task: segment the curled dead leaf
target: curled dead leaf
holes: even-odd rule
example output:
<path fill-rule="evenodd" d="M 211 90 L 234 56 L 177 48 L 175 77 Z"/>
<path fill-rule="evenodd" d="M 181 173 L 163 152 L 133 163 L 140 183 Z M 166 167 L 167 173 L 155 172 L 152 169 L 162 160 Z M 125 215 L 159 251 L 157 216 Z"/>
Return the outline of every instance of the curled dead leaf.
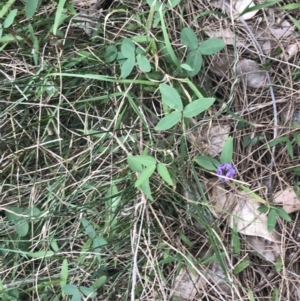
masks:
<path fill-rule="evenodd" d="M 213 157 L 219 155 L 225 142 L 228 137 L 231 130 L 230 125 L 226 124 L 217 124 L 207 128 L 200 127 L 195 129 L 190 135 L 189 133 L 188 139 L 194 146 L 200 150 L 200 153 L 205 153 Z"/>
<path fill-rule="evenodd" d="M 258 10 L 252 11 L 253 12 L 248 12 L 239 17 L 240 14 L 249 6 L 249 7 L 253 7 L 255 5 L 253 1 L 254 0 L 234 0 L 226 2 L 222 0 L 218 1 L 212 1 L 211 4 L 213 7 L 221 9 L 225 12 L 229 15 L 229 16 L 234 15 L 232 16 L 238 20 L 241 18 L 244 20 L 248 20 L 254 17 Z"/>
<path fill-rule="evenodd" d="M 283 53 L 282 53 L 280 57 L 285 60 L 289 60 L 293 57 L 299 52 L 299 48 L 298 43 L 294 43 L 289 45 L 288 44 L 286 51 L 285 49 Z"/>
<path fill-rule="evenodd" d="M 277 257 L 280 255 L 280 250 L 278 244 L 277 244 L 270 242 L 266 242 L 263 238 L 255 236 L 249 236 L 245 235 L 245 239 L 248 244 L 267 260 L 271 262 L 275 262 Z"/>
<path fill-rule="evenodd" d="M 193 300 L 197 293 L 197 287 L 201 286 L 201 283 L 203 286 L 203 279 L 198 275 L 194 275 L 194 274 L 191 270 L 182 268 L 181 269 L 178 275 L 175 280 L 173 288 L 174 292 L 173 293 L 173 297 L 181 298 L 181 300 Z"/>
<path fill-rule="evenodd" d="M 258 236 L 275 243 L 280 242 L 278 237 L 274 232 L 269 232 L 267 228 L 267 215 L 259 212 L 258 209 L 260 205 L 257 201 L 247 194 L 243 192 L 234 193 L 226 190 L 225 185 L 218 180 L 218 178 L 210 179 L 207 185 L 208 189 L 209 202 L 212 213 L 217 217 L 224 217 L 232 229 L 235 222 L 237 231 L 242 234 L 253 236 Z"/>
<path fill-rule="evenodd" d="M 210 70 L 214 73 L 219 76 L 223 76 L 230 77 L 232 72 L 231 72 L 234 62 L 234 56 L 233 54 L 225 53 L 219 53 L 221 54 L 217 54 L 212 57 L 210 65 Z"/>
<path fill-rule="evenodd" d="M 213 37 L 222 39 L 226 45 L 232 45 L 236 44 L 237 47 L 244 46 L 245 44 L 245 42 L 238 37 L 235 37 L 234 33 L 228 28 L 222 27 L 221 28 L 205 30 L 205 34 L 212 38 Z"/>
<path fill-rule="evenodd" d="M 236 1 L 235 2 L 234 7 L 237 13 L 237 14 L 241 14 L 247 7 L 251 8 L 251 7 L 255 6 L 253 0 L 238 0 Z M 245 20 L 248 20 L 254 17 L 258 11 L 259 10 L 253 10 L 255 11 L 247 12 L 247 13 L 242 15 L 241 18 Z"/>
<path fill-rule="evenodd" d="M 237 64 L 236 66 L 237 74 L 242 80 L 245 85 L 249 87 L 256 88 L 263 87 L 266 82 L 266 72 L 260 68 L 259 64 L 252 60 L 248 59 L 241 59 Z"/>
<path fill-rule="evenodd" d="M 278 191 L 280 192 L 276 193 L 273 201 L 275 205 L 279 205 L 284 207 L 283 208 L 287 213 L 291 213 L 300 210 L 300 201 L 296 193 L 293 188 L 294 187 L 290 187 L 282 191 Z"/>

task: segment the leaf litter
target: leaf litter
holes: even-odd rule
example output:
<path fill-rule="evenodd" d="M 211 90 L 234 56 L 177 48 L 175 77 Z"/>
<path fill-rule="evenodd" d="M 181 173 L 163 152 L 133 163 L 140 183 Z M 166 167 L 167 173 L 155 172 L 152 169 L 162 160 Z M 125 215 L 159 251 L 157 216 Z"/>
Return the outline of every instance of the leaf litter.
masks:
<path fill-rule="evenodd" d="M 210 38 L 214 37 L 223 39 L 227 47 L 219 53 L 211 56 L 209 63 L 209 70 L 218 77 L 224 78 L 222 84 L 217 77 L 217 89 L 223 89 L 225 80 L 231 85 L 236 76 L 245 88 L 261 89 L 254 96 L 242 94 L 235 92 L 232 109 L 237 108 L 241 112 L 240 106 L 244 105 L 245 113 L 250 106 L 249 101 L 254 98 L 259 104 L 263 104 L 266 98 L 271 105 L 269 96 L 264 95 L 262 91 L 268 83 L 266 81 L 267 74 L 266 69 L 262 66 L 259 56 L 273 58 L 283 64 L 299 55 L 299 36 L 291 22 L 275 10 L 268 7 L 239 16 L 248 5 L 252 6 L 264 3 L 264 1 L 242 1 L 210 1 L 210 7 L 221 11 L 234 19 L 232 23 L 217 17 L 208 16 L 203 31 Z M 225 222 L 232 228 L 234 223 L 237 230 L 243 237 L 249 253 L 254 249 L 262 257 L 269 262 L 275 263 L 278 258 L 283 258 L 288 254 L 289 250 L 281 234 L 274 231 L 269 232 L 267 226 L 268 221 L 266 213 L 261 213 L 258 209 L 261 204 L 248 194 L 230 186 L 234 191 L 228 191 L 228 185 L 220 182 L 217 178 L 209 179 L 207 186 L 208 206 L 216 218 Z M 224 124 L 220 126 L 203 126 L 189 135 L 189 139 L 198 154 L 218 157 L 221 151 L 222 141 L 226 140 L 227 131 L 223 130 Z M 300 210 L 300 201 L 293 187 L 283 188 L 274 184 L 272 188 L 273 205 L 280 205 L 288 214 Z M 253 183 L 258 182 L 260 186 L 266 183 L 265 171 L 270 167 L 264 167 L 260 162 L 261 158 L 255 159 L 248 155 L 239 158 L 246 162 L 240 176 L 242 181 Z M 276 100 L 285 100 L 290 109 L 285 108 L 282 112 L 297 112 L 299 105 L 297 90 L 297 84 L 292 88 L 294 95 L 284 86 L 289 86 L 291 80 L 284 73 L 280 80 L 280 89 L 276 91 Z M 281 164 L 281 157 L 276 153 L 277 172 L 286 179 L 286 174 L 281 172 L 280 168 L 285 169 L 286 157 Z M 260 126 L 266 115 L 272 116 L 273 111 L 264 110 L 258 119 L 253 118 L 254 122 Z M 263 51 L 258 50 L 251 36 L 244 27 L 242 20 L 246 21 L 247 25 Z M 267 65 L 272 74 L 278 81 L 278 73 L 283 72 L 279 68 L 273 70 Z M 292 294 L 298 301 L 300 295 L 295 288 L 291 287 Z M 249 172 L 247 162 L 255 165 L 256 170 Z M 219 141 L 214 142 L 214 133 L 219 133 Z M 251 129 L 250 137 L 255 137 L 256 129 Z M 226 119 L 218 118 L 219 125 Z M 259 136 L 265 138 L 267 131 Z M 250 146 L 255 153 L 255 144 Z M 293 281 L 300 281 L 297 276 Z M 229 135 L 231 128 L 227 123 L 229 131 Z M 202 28 L 196 24 L 196 28 Z M 288 272 L 290 276 L 292 272 Z"/>

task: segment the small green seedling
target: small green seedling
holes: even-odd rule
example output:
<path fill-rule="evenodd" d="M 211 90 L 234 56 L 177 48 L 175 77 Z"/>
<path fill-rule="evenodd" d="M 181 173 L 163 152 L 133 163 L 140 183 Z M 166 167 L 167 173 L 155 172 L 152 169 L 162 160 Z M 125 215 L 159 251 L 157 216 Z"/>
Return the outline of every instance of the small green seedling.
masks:
<path fill-rule="evenodd" d="M 159 121 L 155 128 L 155 129 L 160 131 L 170 129 L 180 121 L 183 117 L 188 118 L 192 118 L 205 111 L 214 103 L 215 99 L 213 98 L 203 98 L 195 100 L 190 103 L 184 107 L 180 96 L 176 89 L 167 84 L 163 83 L 159 85 L 159 87 L 162 98 L 163 105 L 167 106 L 172 112 L 168 114 Z"/>
<path fill-rule="evenodd" d="M 181 67 L 187 71 L 188 75 L 192 77 L 196 75 L 200 72 L 202 65 L 202 55 L 211 55 L 217 53 L 225 47 L 225 43 L 221 39 L 215 38 L 208 39 L 201 43 L 199 43 L 196 33 L 190 28 L 187 27 L 182 29 L 181 34 L 181 43 L 188 47 L 189 52 L 186 59 L 185 63 L 181 64 Z"/>
<path fill-rule="evenodd" d="M 233 139 L 230 135 L 226 140 L 223 145 L 220 157 L 220 161 L 212 157 L 204 155 L 202 155 L 195 157 L 194 161 L 199 165 L 205 169 L 211 171 L 215 171 L 221 163 L 226 164 L 232 163 L 231 162 L 233 158 Z"/>
<path fill-rule="evenodd" d="M 258 209 L 259 212 L 268 214 L 267 223 L 267 228 L 269 232 L 271 232 L 275 229 L 277 222 L 277 216 L 279 216 L 286 221 L 289 222 L 291 221 L 291 217 L 288 214 L 282 207 L 276 206 L 271 206 L 269 207 L 265 205 L 261 205 Z"/>
<path fill-rule="evenodd" d="M 132 40 L 128 38 L 124 38 L 122 42 L 121 47 L 121 54 L 119 55 L 125 59 L 122 63 L 121 70 L 121 78 L 125 78 L 130 75 L 136 63 L 141 71 L 146 73 L 151 71 L 151 66 L 150 62 L 147 58 L 146 56 L 141 49 L 136 47 Z M 111 46 L 109 50 L 110 55 L 107 57 L 111 60 L 115 59 L 116 55 L 115 48 L 114 46 Z"/>

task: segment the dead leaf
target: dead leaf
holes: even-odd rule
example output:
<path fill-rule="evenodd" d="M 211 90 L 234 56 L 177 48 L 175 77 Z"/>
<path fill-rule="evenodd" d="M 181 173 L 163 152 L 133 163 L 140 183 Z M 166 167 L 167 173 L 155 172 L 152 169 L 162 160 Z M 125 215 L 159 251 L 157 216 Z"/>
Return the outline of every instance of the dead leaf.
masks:
<path fill-rule="evenodd" d="M 292 186 L 282 191 L 281 191 L 275 194 L 274 201 L 273 201 L 275 205 L 279 205 L 284 207 L 283 208 L 287 213 L 291 213 L 300 210 L 300 201 L 295 192 Z"/>
<path fill-rule="evenodd" d="M 201 153 L 204 153 L 214 157 L 220 154 L 225 141 L 228 137 L 231 130 L 230 125 L 226 124 L 220 125 L 222 124 L 218 124 L 212 126 L 207 129 L 200 127 L 194 130 L 188 137 L 189 141 L 194 144 L 195 147 L 199 148 Z"/>
<path fill-rule="evenodd" d="M 98 0 L 75 0 L 73 3 L 74 7 L 79 13 L 79 15 L 75 17 L 76 22 L 77 21 L 82 21 L 84 22 L 79 22 L 75 24 L 72 25 L 74 26 L 83 29 L 87 35 L 91 36 L 93 31 L 93 28 L 95 28 L 97 21 L 100 17 L 102 12 L 101 9 L 98 9 Z"/>
<path fill-rule="evenodd" d="M 296 43 L 288 45 L 287 49 L 285 50 L 283 50 L 283 52 L 280 57 L 282 59 L 286 60 L 286 61 L 291 59 L 293 57 L 299 52 L 299 48 L 298 43 Z"/>
<path fill-rule="evenodd" d="M 198 275 L 189 268 L 181 268 L 179 273 L 174 282 L 172 297 L 180 298 L 178 300 L 185 301 L 192 300 L 195 298 L 198 291 L 202 291 L 205 289 L 207 292 L 208 286 L 213 288 L 215 291 L 217 287 L 217 291 L 223 294 L 230 295 L 231 291 L 231 287 L 226 280 L 226 276 L 221 266 L 218 262 L 214 262 L 205 267 L 205 271 L 202 271 L 202 276 Z"/>
<path fill-rule="evenodd" d="M 237 13 L 240 14 L 248 7 L 250 8 L 251 7 L 255 6 L 255 5 L 252 0 L 237 0 L 234 5 L 234 7 Z M 258 11 L 259 10 L 255 10 L 255 11 L 248 12 L 240 17 L 245 20 L 249 20 L 249 19 L 253 18 Z"/>
<path fill-rule="evenodd" d="M 241 18 L 245 20 L 248 20 L 252 18 L 258 11 L 258 10 L 253 11 L 245 14 L 240 17 L 239 16 L 248 6 L 252 7 L 255 5 L 252 0 L 234 0 L 226 2 L 222 0 L 220 1 L 212 1 L 211 4 L 213 7 L 221 9 L 230 16 L 232 14 L 234 18 L 238 20 Z M 233 7 L 233 9 L 230 8 Z"/>
<path fill-rule="evenodd" d="M 241 59 L 237 64 L 236 66 L 237 74 L 242 80 L 244 84 L 248 87 L 256 88 L 263 87 L 266 82 L 266 71 L 262 70 L 258 63 L 252 60 L 248 59 Z"/>
<path fill-rule="evenodd" d="M 214 73 L 219 76 L 222 76 L 231 77 L 233 64 L 234 64 L 234 56 L 233 54 L 225 53 L 221 53 L 214 55 L 211 60 L 210 66 L 210 70 Z"/>
<path fill-rule="evenodd" d="M 244 46 L 245 46 L 245 42 L 238 37 L 235 37 L 234 33 L 228 28 L 222 27 L 220 28 L 214 29 L 204 30 L 205 34 L 210 37 L 219 38 L 223 40 L 226 45 L 232 45 L 236 44 L 237 47 Z"/>
<path fill-rule="evenodd" d="M 280 24 L 272 24 L 272 26 L 268 26 L 268 28 L 272 35 L 278 40 L 285 38 L 288 38 L 294 31 L 294 29 L 292 25 L 286 20 L 285 20 Z"/>
<path fill-rule="evenodd" d="M 183 300 L 193 300 L 197 293 L 197 288 L 200 284 L 202 280 L 203 281 L 199 275 L 194 275 L 191 270 L 190 272 L 188 269 L 181 268 L 181 269 L 178 275 L 175 280 L 174 285 L 174 291 L 172 296 L 175 297 L 180 298 Z"/>
<path fill-rule="evenodd" d="M 257 201 L 253 199 L 247 194 L 243 192 L 235 193 L 225 190 L 225 184 L 220 182 L 218 178 L 209 179 L 208 188 L 209 202 L 211 205 L 211 212 L 217 217 L 223 217 L 232 229 L 235 222 L 237 231 L 242 234 L 261 237 L 272 242 L 280 242 L 278 237 L 275 233 L 267 231 L 267 215 L 261 213 L 257 210 L 260 205 Z"/>
<path fill-rule="evenodd" d="M 231 293 L 231 288 L 227 281 L 226 280 L 226 276 L 219 262 L 215 262 L 211 264 L 210 264 L 208 268 L 207 273 L 209 274 L 209 278 L 219 289 L 223 294 L 230 295 Z"/>
<path fill-rule="evenodd" d="M 263 238 L 255 236 L 251 236 L 245 235 L 245 239 L 248 244 L 253 248 L 262 256 L 267 260 L 274 263 L 280 254 L 280 250 L 278 244 L 273 243 L 271 242 L 267 243 Z"/>

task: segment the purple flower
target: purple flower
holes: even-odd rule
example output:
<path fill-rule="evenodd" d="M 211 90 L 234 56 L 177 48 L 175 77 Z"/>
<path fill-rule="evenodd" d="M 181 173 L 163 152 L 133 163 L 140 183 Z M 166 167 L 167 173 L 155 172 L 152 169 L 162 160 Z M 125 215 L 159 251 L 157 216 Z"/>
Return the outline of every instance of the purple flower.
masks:
<path fill-rule="evenodd" d="M 222 182 L 226 182 L 230 179 L 233 178 L 236 172 L 234 167 L 231 164 L 227 163 L 221 163 L 217 169 L 216 171 L 218 175 L 219 175 Z"/>

